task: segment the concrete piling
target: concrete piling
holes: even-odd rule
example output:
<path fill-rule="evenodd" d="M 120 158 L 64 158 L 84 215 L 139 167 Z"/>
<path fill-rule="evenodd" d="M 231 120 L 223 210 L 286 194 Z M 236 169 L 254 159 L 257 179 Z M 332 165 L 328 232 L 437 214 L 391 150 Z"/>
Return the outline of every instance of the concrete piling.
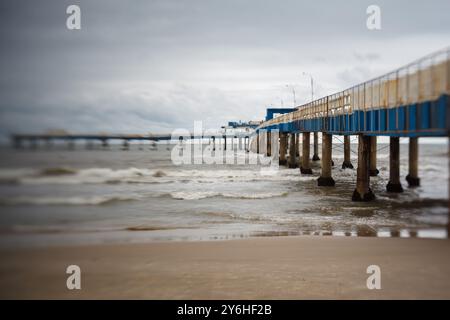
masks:
<path fill-rule="evenodd" d="M 389 176 L 389 181 L 386 187 L 387 191 L 397 193 L 403 192 L 402 186 L 400 182 L 400 168 L 399 170 L 400 165 L 399 156 L 400 150 L 399 141 L 399 137 L 390 137 L 390 158 L 389 165 L 390 163 Z"/>
<path fill-rule="evenodd" d="M 411 137 L 409 140 L 409 171 L 407 177 L 406 175 L 406 180 L 408 183 L 409 187 L 415 187 L 420 186 L 420 179 L 418 176 L 418 138 L 416 137 Z"/>
<path fill-rule="evenodd" d="M 370 158 L 369 162 L 370 162 L 369 174 L 373 177 L 378 175 L 379 174 L 379 170 L 377 168 L 377 137 L 375 136 L 371 136 L 370 139 Z"/>
<path fill-rule="evenodd" d="M 260 135 L 259 131 L 257 131 L 256 136 L 256 153 L 259 154 L 260 152 Z"/>
<path fill-rule="evenodd" d="M 322 133 L 322 166 L 321 175 L 318 179 L 318 186 L 334 186 L 335 182 L 331 175 L 332 171 L 331 167 L 332 165 L 332 135 L 330 134 Z"/>
<path fill-rule="evenodd" d="M 271 156 L 271 131 L 267 131 L 266 142 L 266 156 L 269 157 Z"/>
<path fill-rule="evenodd" d="M 302 159 L 300 168 L 300 172 L 303 174 L 312 174 L 312 171 L 310 167 L 310 159 L 309 161 L 310 153 L 310 132 L 303 132 L 302 135 Z"/>
<path fill-rule="evenodd" d="M 350 155 L 351 148 L 350 143 L 350 136 L 346 135 L 344 137 L 344 161 L 342 165 L 342 169 L 346 169 L 347 168 L 352 169 L 354 168 L 351 162 Z"/>
<path fill-rule="evenodd" d="M 286 165 L 287 163 L 286 157 L 287 149 L 287 133 L 283 132 L 280 132 L 279 143 L 280 143 L 279 154 L 279 165 Z"/>
<path fill-rule="evenodd" d="M 294 133 L 290 133 L 289 146 L 289 160 L 288 167 L 291 168 L 297 168 L 296 155 L 296 134 Z"/>
<path fill-rule="evenodd" d="M 352 201 L 372 201 L 375 197 L 370 187 L 369 163 L 370 161 L 369 157 L 370 149 L 370 137 L 360 134 L 358 138 L 358 156 L 357 179 L 356 188 L 354 192 L 352 197 Z"/>
<path fill-rule="evenodd" d="M 313 155 L 312 160 L 315 161 L 319 161 L 320 159 L 319 155 L 318 154 L 318 132 L 314 132 L 313 135 L 313 140 L 314 138 L 313 145 Z"/>

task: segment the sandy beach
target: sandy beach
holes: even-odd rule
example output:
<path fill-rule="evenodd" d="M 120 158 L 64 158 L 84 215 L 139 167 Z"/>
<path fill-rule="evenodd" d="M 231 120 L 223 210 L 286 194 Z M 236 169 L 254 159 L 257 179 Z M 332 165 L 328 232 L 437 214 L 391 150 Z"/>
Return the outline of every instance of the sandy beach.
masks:
<path fill-rule="evenodd" d="M 304 236 L 300 237 L 266 237 L 224 241 L 184 242 L 157 242 L 142 244 L 79 246 L 18 249 L 1 249 L 0 254 L 0 299 L 25 298 L 101 299 L 105 298 L 120 299 L 278 299 L 431 299 L 450 298 L 450 240 L 382 238 L 326 237 Z M 82 272 L 82 289 L 69 291 L 66 287 L 66 267 L 73 264 L 79 265 Z M 375 264 L 381 267 L 381 290 L 368 290 L 366 286 L 366 267 Z"/>

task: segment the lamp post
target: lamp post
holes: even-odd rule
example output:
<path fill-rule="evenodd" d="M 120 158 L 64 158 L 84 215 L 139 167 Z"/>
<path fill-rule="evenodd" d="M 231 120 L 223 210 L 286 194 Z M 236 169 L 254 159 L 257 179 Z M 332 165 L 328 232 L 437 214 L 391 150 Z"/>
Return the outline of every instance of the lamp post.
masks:
<path fill-rule="evenodd" d="M 305 76 L 309 76 L 310 77 L 311 85 L 311 101 L 314 101 L 314 80 L 311 74 L 305 72 L 301 73 Z"/>
<path fill-rule="evenodd" d="M 288 85 L 287 83 L 286 88 L 292 87 L 290 88 L 292 88 L 293 98 L 294 105 L 293 106 L 295 109 L 296 105 L 296 97 L 294 85 Z"/>

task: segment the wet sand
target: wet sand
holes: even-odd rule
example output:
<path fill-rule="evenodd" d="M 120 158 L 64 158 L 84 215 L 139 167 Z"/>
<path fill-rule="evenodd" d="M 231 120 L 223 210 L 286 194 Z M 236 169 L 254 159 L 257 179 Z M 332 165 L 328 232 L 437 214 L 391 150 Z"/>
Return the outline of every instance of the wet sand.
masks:
<path fill-rule="evenodd" d="M 299 237 L 269 237 L 224 241 L 196 242 L 174 242 L 139 244 L 82 246 L 0 250 L 0 298 L 57 298 L 70 299 L 75 298 L 100 299 L 104 298 L 169 299 L 312 299 L 316 298 L 333 299 L 392 299 L 439 298 L 450 299 L 450 240 L 387 238 L 317 237 L 303 236 Z M 82 271 L 81 290 L 69 291 L 66 287 L 66 267 L 72 264 L 80 265 Z M 381 267 L 381 290 L 368 290 L 366 286 L 366 267 L 375 264 Z"/>

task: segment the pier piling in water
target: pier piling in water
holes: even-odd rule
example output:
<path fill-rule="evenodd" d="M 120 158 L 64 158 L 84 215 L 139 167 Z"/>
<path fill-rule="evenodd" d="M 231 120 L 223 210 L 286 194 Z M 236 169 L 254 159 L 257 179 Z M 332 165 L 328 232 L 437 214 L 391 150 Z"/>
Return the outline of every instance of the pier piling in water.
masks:
<path fill-rule="evenodd" d="M 354 168 L 351 162 L 350 155 L 350 150 L 351 152 L 350 145 L 350 136 L 346 135 L 344 137 L 344 161 L 342 165 L 342 169 L 346 169 L 347 168 L 352 169 Z"/>
<path fill-rule="evenodd" d="M 353 201 L 372 201 L 375 197 L 370 187 L 369 162 L 370 141 L 370 137 L 360 134 L 358 137 L 358 158 L 357 177 L 356 188 L 354 191 L 352 198 Z"/>
<path fill-rule="evenodd" d="M 260 154 L 260 135 L 259 131 L 257 131 L 256 136 L 256 154 Z"/>
<path fill-rule="evenodd" d="M 309 161 L 310 155 L 310 132 L 303 132 L 302 135 L 302 159 L 300 168 L 300 172 L 303 174 L 312 174 L 312 171 L 310 167 L 310 159 Z"/>
<path fill-rule="evenodd" d="M 375 136 L 371 136 L 370 139 L 370 161 L 369 159 L 370 164 L 369 175 L 373 177 L 378 175 L 379 174 L 379 170 L 377 168 L 377 137 Z"/>
<path fill-rule="evenodd" d="M 399 137 L 390 137 L 390 153 L 389 166 L 390 164 L 389 173 L 389 181 L 386 187 L 387 191 L 397 193 L 403 192 L 403 188 L 400 182 L 400 168 L 399 170 L 400 165 L 399 154 L 400 152 Z"/>
<path fill-rule="evenodd" d="M 330 134 L 322 133 L 322 164 L 321 175 L 318 179 L 318 186 L 334 186 L 335 182 L 331 175 L 332 171 L 331 167 L 332 165 L 332 135 Z"/>
<path fill-rule="evenodd" d="M 280 152 L 279 157 L 279 165 L 286 165 L 287 163 L 286 157 L 287 149 L 287 133 L 281 132 L 280 133 L 279 141 L 280 145 L 279 152 Z"/>
<path fill-rule="evenodd" d="M 271 156 L 271 131 L 268 130 L 266 134 L 266 156 L 269 157 Z"/>
<path fill-rule="evenodd" d="M 318 154 L 318 132 L 314 132 L 313 135 L 313 155 L 312 160 L 315 161 L 319 161 L 320 159 L 319 155 Z"/>
<path fill-rule="evenodd" d="M 297 168 L 296 155 L 296 134 L 294 133 L 290 133 L 289 146 L 289 160 L 288 167 L 291 168 Z"/>
<path fill-rule="evenodd" d="M 418 138 L 416 137 L 413 137 L 409 138 L 409 171 L 407 177 L 406 175 L 406 180 L 408 183 L 409 187 L 416 187 L 420 185 L 420 179 L 418 176 Z"/>

